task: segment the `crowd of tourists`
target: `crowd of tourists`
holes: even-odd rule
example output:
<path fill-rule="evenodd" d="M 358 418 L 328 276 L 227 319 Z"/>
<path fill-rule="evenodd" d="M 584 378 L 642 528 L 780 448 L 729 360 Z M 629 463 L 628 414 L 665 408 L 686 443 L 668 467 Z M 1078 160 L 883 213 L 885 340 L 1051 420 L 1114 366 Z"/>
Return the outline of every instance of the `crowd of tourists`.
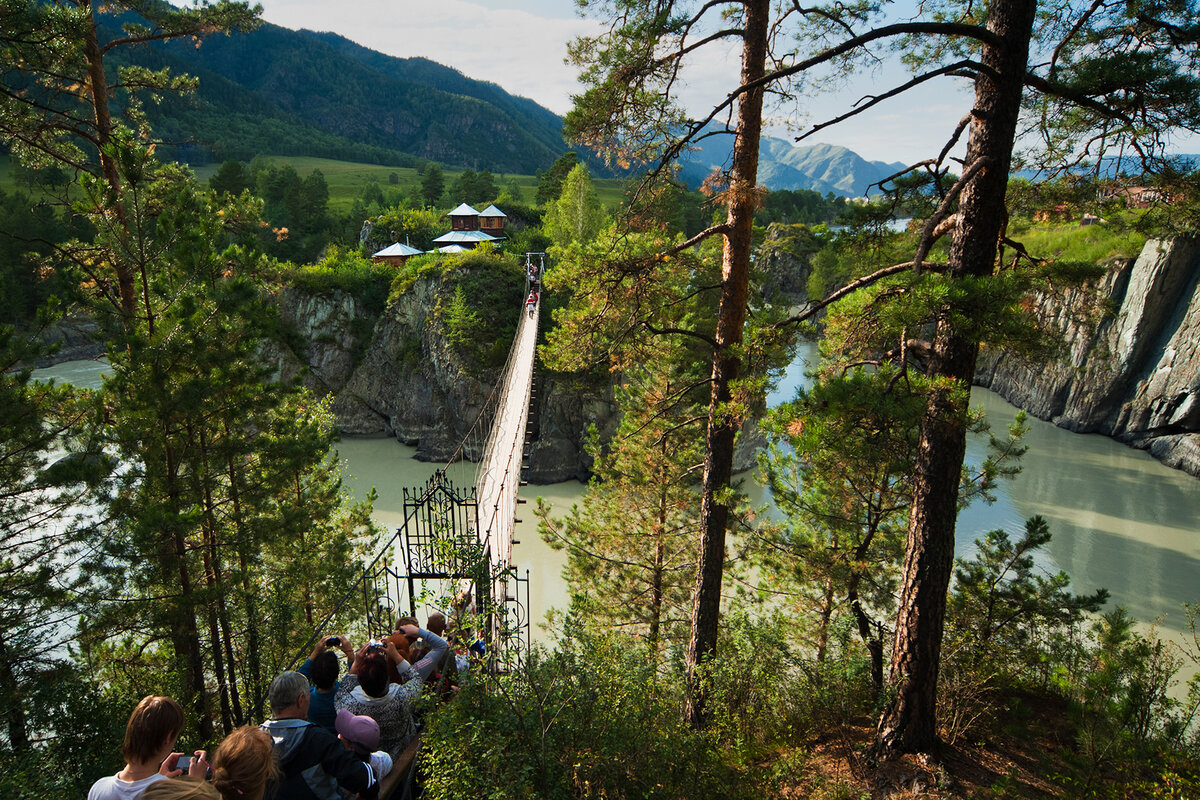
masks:
<path fill-rule="evenodd" d="M 467 656 L 456 654 L 444 637 L 446 621 L 441 613 L 433 613 L 422 629 L 412 617 L 400 617 L 392 634 L 381 641 L 368 641 L 356 650 L 345 635 L 329 636 L 319 641 L 298 671 L 285 671 L 274 679 L 267 694 L 271 717 L 260 725 L 245 725 L 230 732 L 212 754 L 198 749 L 188 755 L 175 749 L 186 719 L 182 707 L 170 697 L 147 696 L 138 703 L 129 718 L 121 751 L 126 762 L 122 771 L 94 782 L 87 800 L 263 800 L 343 800 L 354 797 L 375 798 L 397 759 L 414 743 L 418 728 L 415 704 L 427 686 L 437 684 L 443 693 L 456 682 L 458 671 L 469 667 Z M 348 666 L 343 676 L 338 651 L 344 655 Z"/>

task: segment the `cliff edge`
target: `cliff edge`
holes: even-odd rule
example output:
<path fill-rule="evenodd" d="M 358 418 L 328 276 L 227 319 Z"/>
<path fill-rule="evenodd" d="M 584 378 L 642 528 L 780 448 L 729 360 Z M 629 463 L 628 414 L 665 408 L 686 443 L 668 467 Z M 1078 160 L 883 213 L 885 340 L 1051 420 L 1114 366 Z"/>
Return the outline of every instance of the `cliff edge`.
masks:
<path fill-rule="evenodd" d="M 1200 239 L 1149 240 L 1136 260 L 1115 262 L 1096 285 L 1068 294 L 1065 300 L 1038 298 L 1033 308 L 1042 322 L 1063 335 L 1064 353 L 1052 363 L 1034 363 L 1006 351 L 982 351 L 975 381 L 1036 416 L 1073 431 L 1100 433 L 1147 451 L 1166 464 L 1200 477 Z M 1097 299 L 1102 310 L 1097 321 Z"/>

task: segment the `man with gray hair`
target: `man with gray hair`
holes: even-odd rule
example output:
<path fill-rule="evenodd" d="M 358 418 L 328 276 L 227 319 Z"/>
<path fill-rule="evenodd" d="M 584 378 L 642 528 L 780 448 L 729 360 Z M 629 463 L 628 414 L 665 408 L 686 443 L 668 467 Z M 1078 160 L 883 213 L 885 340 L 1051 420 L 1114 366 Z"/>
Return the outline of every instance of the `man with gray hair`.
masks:
<path fill-rule="evenodd" d="M 307 721 L 310 692 L 309 682 L 303 674 L 289 671 L 281 674 L 271 684 L 268 696 L 273 717 L 260 726 L 273 737 L 275 757 L 281 772 L 275 791 L 267 795 L 280 800 L 341 800 L 340 788 L 365 798 L 374 798 L 378 793 L 378 780 L 370 766 L 341 746 L 337 738 L 321 727 Z"/>

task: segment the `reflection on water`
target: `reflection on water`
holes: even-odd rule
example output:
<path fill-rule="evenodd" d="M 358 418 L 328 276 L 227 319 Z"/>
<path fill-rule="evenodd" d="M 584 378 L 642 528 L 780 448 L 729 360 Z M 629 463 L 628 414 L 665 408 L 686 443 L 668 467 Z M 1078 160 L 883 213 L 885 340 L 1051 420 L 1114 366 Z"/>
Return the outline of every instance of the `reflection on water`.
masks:
<path fill-rule="evenodd" d="M 996 505 L 969 510 L 960 517 L 958 540 L 959 552 L 989 529 L 1002 526 L 1012 532 L 1034 513 L 1048 518 L 1053 536 L 1047 552 L 1054 568 L 1067 572 L 1079 592 L 1105 587 L 1112 593 L 1112 603 L 1125 606 L 1136 618 L 1147 622 L 1164 616 L 1163 627 L 1176 632 L 1183 627 L 1182 603 L 1200 601 L 1200 480 L 1162 465 L 1143 451 L 1128 448 L 1102 436 L 1074 434 L 1041 420 L 1029 419 L 1028 449 L 1022 473 L 1001 487 Z M 1013 420 L 1016 410 L 992 392 L 976 388 L 972 402 L 983 408 L 996 431 Z M 972 441 L 968 456 L 977 461 L 983 454 L 984 442 Z"/>

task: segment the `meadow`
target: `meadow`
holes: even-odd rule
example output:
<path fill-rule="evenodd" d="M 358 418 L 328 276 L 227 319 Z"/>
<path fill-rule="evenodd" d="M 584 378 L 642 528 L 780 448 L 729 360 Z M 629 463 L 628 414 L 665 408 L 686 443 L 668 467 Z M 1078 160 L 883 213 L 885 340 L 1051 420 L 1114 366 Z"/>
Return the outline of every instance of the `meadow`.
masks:
<path fill-rule="evenodd" d="M 421 176 L 416 169 L 350 162 L 314 157 L 264 155 L 259 158 L 278 164 L 290 164 L 303 178 L 317 168 L 321 171 L 329 188 L 329 209 L 335 213 L 349 211 L 354 201 L 372 181 L 378 184 L 386 195 L 397 192 L 408 197 L 413 186 L 420 184 Z M 497 186 L 502 190 L 514 179 L 520 190 L 522 203 L 533 205 L 539 178 L 535 175 L 519 175 L 500 173 L 493 176 Z M 623 197 L 626 183 L 626 179 L 594 179 L 593 183 L 602 202 L 610 210 L 615 209 Z M 17 182 L 9 157 L 5 154 L 0 156 L 0 190 L 10 192 L 16 189 L 26 190 L 25 184 Z M 199 181 L 206 182 L 220 167 L 219 162 L 192 167 Z M 452 168 L 443 168 L 446 183 L 449 187 L 464 170 Z M 392 174 L 397 175 L 397 183 L 391 183 Z"/>

